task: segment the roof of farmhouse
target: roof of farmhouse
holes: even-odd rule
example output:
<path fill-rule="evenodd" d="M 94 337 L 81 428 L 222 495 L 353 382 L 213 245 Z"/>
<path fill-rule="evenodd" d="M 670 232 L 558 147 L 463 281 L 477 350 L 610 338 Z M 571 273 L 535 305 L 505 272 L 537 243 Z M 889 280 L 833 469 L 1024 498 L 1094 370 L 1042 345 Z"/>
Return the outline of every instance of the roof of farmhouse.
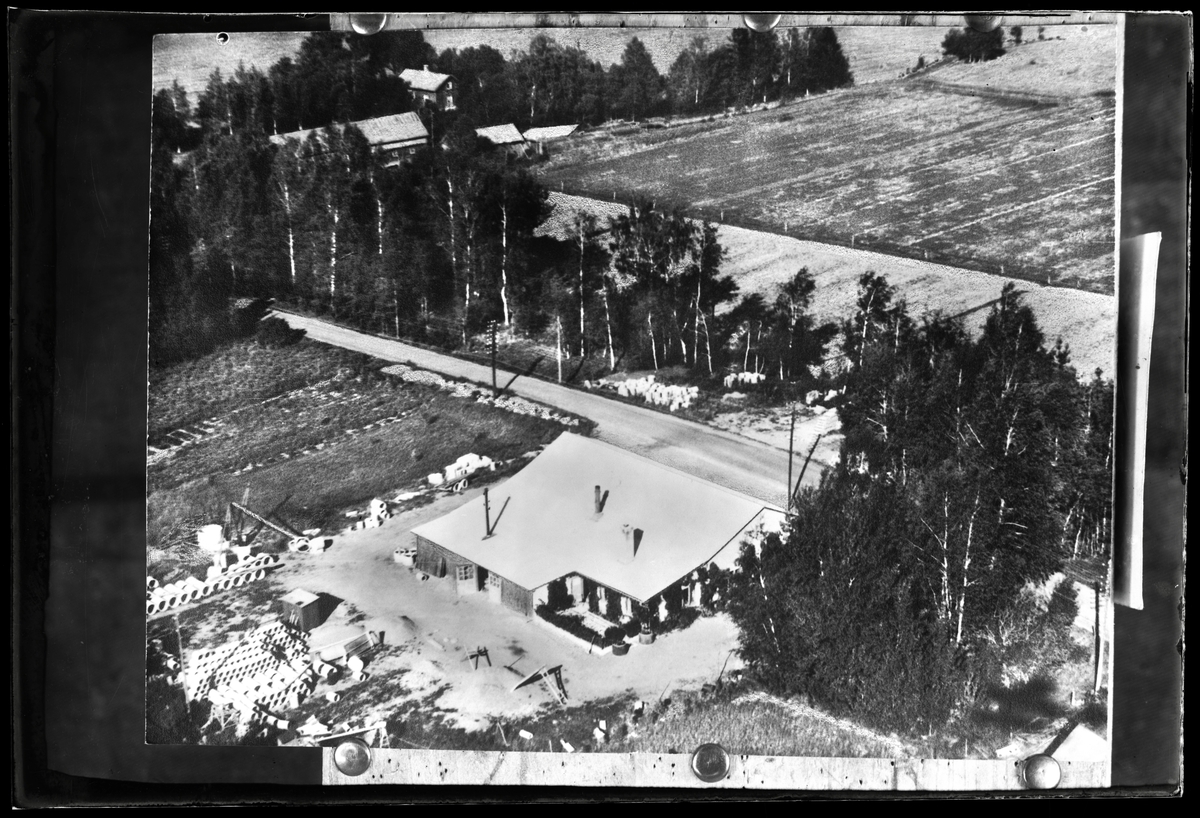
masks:
<path fill-rule="evenodd" d="M 483 496 L 440 518 L 415 529 L 414 533 L 530 590 L 569 574 L 580 574 L 623 594 L 644 601 L 709 562 L 744 533 L 766 508 L 781 517 L 779 510 L 762 502 L 599 441 L 565 432 L 517 474 L 490 493 L 490 511 L 494 534 L 485 540 L 486 520 Z M 595 512 L 595 486 L 607 493 L 601 514 Z M 635 555 L 634 528 L 643 532 Z"/>
<path fill-rule="evenodd" d="M 512 144 L 523 143 L 524 139 L 513 123 L 495 126 L 477 128 L 475 132 L 480 137 L 485 139 L 498 146 Z"/>
<path fill-rule="evenodd" d="M 412 90 L 435 92 L 447 81 L 452 79 L 451 75 L 416 69 L 406 69 L 401 72 L 400 76 Z"/>
<path fill-rule="evenodd" d="M 547 141 L 564 138 L 574 133 L 577 129 L 579 125 L 563 125 L 559 126 L 535 127 L 524 132 L 523 136 L 526 141 Z"/>
<path fill-rule="evenodd" d="M 349 123 L 363 133 L 369 144 L 376 147 L 386 147 L 409 142 L 423 141 L 428 138 L 428 132 L 416 112 L 406 112 L 398 114 Z M 325 129 L 307 129 L 269 137 L 272 142 L 282 145 L 289 139 L 296 139 L 303 142 L 313 133 L 322 131 Z M 340 130 L 346 126 L 339 124 L 332 126 Z"/>

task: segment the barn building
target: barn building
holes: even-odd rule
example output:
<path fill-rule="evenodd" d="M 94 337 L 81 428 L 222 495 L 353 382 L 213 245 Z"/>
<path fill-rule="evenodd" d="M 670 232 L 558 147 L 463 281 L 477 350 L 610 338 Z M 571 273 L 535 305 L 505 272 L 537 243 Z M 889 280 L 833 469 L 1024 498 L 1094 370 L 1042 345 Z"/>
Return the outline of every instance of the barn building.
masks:
<path fill-rule="evenodd" d="M 434 107 L 443 111 L 455 111 L 456 82 L 454 76 L 430 71 L 427 64 L 422 70 L 406 69 L 399 76 L 408 86 L 414 102 L 419 106 Z"/>
<path fill-rule="evenodd" d="M 475 132 L 478 138 L 484 141 L 494 148 L 503 150 L 512 155 L 520 155 L 525 153 L 527 147 L 524 139 L 518 129 L 512 124 L 507 124 L 487 127 L 477 128 Z"/>
<path fill-rule="evenodd" d="M 644 603 L 675 584 L 686 584 L 698 568 L 713 564 L 732 569 L 743 540 L 781 527 L 784 513 L 765 503 L 602 442 L 565 432 L 528 465 L 485 498 L 479 497 L 440 518 L 414 529 L 417 569 L 454 584 L 459 594 L 487 593 L 494 601 L 528 616 L 548 600 L 550 583 L 563 581 L 578 605 L 591 588 L 607 603 L 609 595 L 617 594 L 623 614 L 631 616 L 634 605 Z"/>
<path fill-rule="evenodd" d="M 539 127 L 531 128 L 522 134 L 523 138 L 537 155 L 542 156 L 547 154 L 547 144 L 568 138 L 578 129 L 578 125 L 570 125 Z"/>
<path fill-rule="evenodd" d="M 415 154 L 419 149 L 429 144 L 429 134 L 416 112 L 406 112 L 398 114 L 349 123 L 360 131 L 374 150 L 381 154 L 389 165 L 396 164 Z M 308 129 L 271 136 L 269 140 L 278 145 L 283 146 L 293 139 L 302 144 L 314 133 L 320 133 L 323 129 Z M 341 130 L 345 125 L 334 125 Z"/>

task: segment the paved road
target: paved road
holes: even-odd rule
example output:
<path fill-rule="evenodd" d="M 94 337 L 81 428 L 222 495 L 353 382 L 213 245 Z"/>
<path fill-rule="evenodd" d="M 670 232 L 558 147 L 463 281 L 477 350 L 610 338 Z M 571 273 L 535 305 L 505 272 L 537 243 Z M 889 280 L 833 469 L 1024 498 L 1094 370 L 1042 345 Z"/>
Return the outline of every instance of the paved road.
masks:
<path fill-rule="evenodd" d="M 589 418 L 597 423 L 596 438 L 781 507 L 786 499 L 787 452 L 759 442 L 681 418 L 533 378 L 517 378 L 510 390 L 518 395 Z M 490 385 L 491 368 L 426 349 L 344 328 L 319 319 L 280 312 L 275 314 L 296 328 L 304 329 L 313 340 L 371 355 L 384 360 L 410 364 L 449 376 Z M 810 463 L 803 483 L 815 484 L 823 470 L 820 464 Z M 797 473 L 804 457 L 802 452 L 795 457 Z"/>

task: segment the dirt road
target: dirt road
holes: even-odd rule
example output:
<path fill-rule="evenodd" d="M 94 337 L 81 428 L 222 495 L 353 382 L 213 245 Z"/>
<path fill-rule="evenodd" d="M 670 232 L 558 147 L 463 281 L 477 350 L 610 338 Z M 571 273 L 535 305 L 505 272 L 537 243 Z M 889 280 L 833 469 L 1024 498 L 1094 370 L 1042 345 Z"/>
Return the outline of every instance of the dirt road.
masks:
<path fill-rule="evenodd" d="M 780 506 L 785 502 L 788 468 L 787 451 L 688 420 L 532 378 L 517 378 L 510 390 L 521 396 L 586 417 L 597 423 L 597 438 L 667 465 Z M 358 332 L 318 319 L 281 312 L 276 314 L 295 328 L 304 329 L 313 340 L 364 353 L 385 360 L 408 363 L 449 376 L 490 384 L 492 374 L 488 367 L 399 342 Z M 816 485 L 824 468 L 813 462 L 804 474 L 805 485 Z M 804 452 L 796 456 L 795 470 L 798 474 Z"/>

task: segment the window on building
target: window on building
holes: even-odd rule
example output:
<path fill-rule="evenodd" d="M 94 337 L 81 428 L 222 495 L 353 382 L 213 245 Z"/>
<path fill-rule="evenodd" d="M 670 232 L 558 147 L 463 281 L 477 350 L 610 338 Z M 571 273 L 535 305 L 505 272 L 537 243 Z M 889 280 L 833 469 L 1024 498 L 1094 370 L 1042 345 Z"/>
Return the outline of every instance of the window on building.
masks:
<path fill-rule="evenodd" d="M 472 563 L 465 565 L 459 565 L 456 569 L 456 578 L 460 581 L 465 581 L 474 579 L 475 575 L 475 567 Z"/>
<path fill-rule="evenodd" d="M 502 587 L 502 580 L 500 576 L 493 573 L 488 575 L 487 582 L 488 587 L 499 589 Z"/>

